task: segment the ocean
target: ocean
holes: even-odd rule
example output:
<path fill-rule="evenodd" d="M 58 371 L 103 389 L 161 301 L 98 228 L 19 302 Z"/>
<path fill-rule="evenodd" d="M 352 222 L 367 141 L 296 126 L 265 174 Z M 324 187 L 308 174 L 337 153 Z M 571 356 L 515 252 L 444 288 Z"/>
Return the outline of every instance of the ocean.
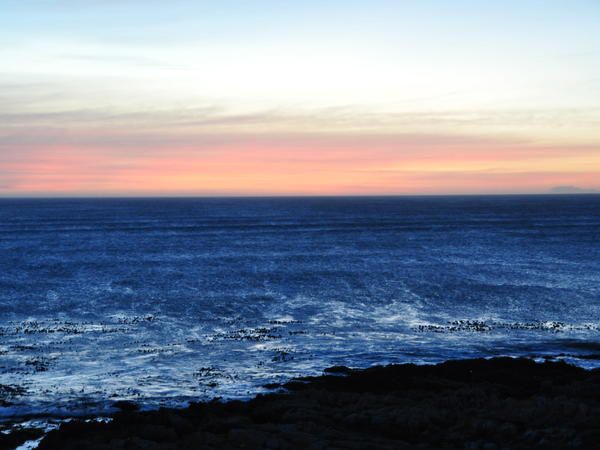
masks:
<path fill-rule="evenodd" d="M 564 360 L 588 368 L 600 366 L 600 195 L 564 195 L 556 196 L 499 196 L 147 199 L 0 199 L 0 421 L 110 413 L 116 400 L 134 400 L 147 409 L 215 398 L 247 398 L 265 390 L 264 384 L 317 373 L 334 364 L 358 367 L 394 363 L 432 363 L 449 359 L 505 355 Z"/>

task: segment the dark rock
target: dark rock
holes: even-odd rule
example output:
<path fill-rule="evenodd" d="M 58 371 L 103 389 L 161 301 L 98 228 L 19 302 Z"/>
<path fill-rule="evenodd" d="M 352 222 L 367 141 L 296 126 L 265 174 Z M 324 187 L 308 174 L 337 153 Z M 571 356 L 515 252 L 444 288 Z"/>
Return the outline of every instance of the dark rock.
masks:
<path fill-rule="evenodd" d="M 31 428 L 18 428 L 20 429 L 11 430 L 6 433 L 0 433 L 0 450 L 4 450 L 13 449 L 30 440 L 34 440 L 39 438 L 43 435 L 43 431 L 39 429 Z"/>
<path fill-rule="evenodd" d="M 241 401 L 198 403 L 181 410 L 167 409 L 145 412 L 124 408 L 108 423 L 71 422 L 48 434 L 39 446 L 39 450 L 76 448 L 221 449 L 334 449 L 471 448 L 487 449 L 564 448 L 597 448 L 600 437 L 600 370 L 588 371 L 562 363 L 548 362 L 540 364 L 524 359 L 498 358 L 446 362 L 435 366 L 397 365 L 359 370 L 337 367 L 327 370 L 323 376 L 299 379 L 282 385 L 287 391 L 258 396 L 247 403 Z"/>
<path fill-rule="evenodd" d="M 324 370 L 325 373 L 338 374 L 348 374 L 352 372 L 352 369 L 349 368 L 345 366 L 334 366 Z"/>
<path fill-rule="evenodd" d="M 113 406 L 121 410 L 122 411 L 135 411 L 139 410 L 139 405 L 134 402 L 122 400 L 113 403 Z"/>

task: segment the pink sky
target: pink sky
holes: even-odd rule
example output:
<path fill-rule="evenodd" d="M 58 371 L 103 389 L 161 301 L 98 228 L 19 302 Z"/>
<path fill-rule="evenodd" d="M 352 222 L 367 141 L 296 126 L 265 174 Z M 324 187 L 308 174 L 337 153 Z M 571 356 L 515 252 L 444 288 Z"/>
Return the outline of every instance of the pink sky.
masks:
<path fill-rule="evenodd" d="M 17 150 L 0 156 L 0 193 L 6 196 L 103 195 L 302 195 L 429 194 L 498 193 L 545 193 L 557 186 L 575 186 L 591 190 L 600 188 L 600 152 L 596 145 L 533 144 L 522 139 L 505 139 L 426 134 L 386 135 L 278 134 L 213 136 L 209 139 L 186 137 L 187 142 L 159 143 L 146 142 L 137 145 L 133 142 L 93 143 L 94 137 L 88 140 L 60 138 L 72 142 L 43 144 L 33 143 L 18 145 Z M 194 139 L 204 143 L 194 145 Z"/>

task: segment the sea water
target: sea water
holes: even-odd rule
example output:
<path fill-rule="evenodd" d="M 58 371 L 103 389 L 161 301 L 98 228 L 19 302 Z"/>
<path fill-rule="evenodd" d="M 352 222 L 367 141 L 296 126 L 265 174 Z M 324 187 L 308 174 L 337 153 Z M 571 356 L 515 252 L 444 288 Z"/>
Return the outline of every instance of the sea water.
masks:
<path fill-rule="evenodd" d="M 449 359 L 503 355 L 561 359 L 586 367 L 600 366 L 600 195 L 558 196 L 143 199 L 0 199 L 0 419 L 103 414 L 110 411 L 115 400 L 133 400 L 148 408 L 216 397 L 243 398 L 264 390 L 264 384 L 317 373 L 332 365 L 359 367 L 392 363 L 431 363 Z"/>

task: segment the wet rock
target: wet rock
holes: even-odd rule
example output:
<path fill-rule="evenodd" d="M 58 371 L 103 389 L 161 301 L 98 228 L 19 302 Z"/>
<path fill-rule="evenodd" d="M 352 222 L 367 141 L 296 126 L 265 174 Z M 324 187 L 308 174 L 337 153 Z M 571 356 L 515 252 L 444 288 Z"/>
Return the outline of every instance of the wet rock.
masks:
<path fill-rule="evenodd" d="M 175 430 L 166 425 L 152 424 L 143 424 L 138 431 L 138 434 L 148 440 L 155 442 L 166 442 L 175 441 L 177 438 L 177 434 Z"/>
<path fill-rule="evenodd" d="M 113 406 L 118 409 L 122 411 L 135 411 L 139 410 L 139 405 L 134 402 L 122 400 L 121 401 L 117 401 L 113 403 Z"/>
<path fill-rule="evenodd" d="M 43 436 L 43 430 L 34 428 L 17 428 L 19 429 L 8 430 L 4 433 L 0 428 L 0 450 L 5 450 L 12 449 L 16 448 L 27 441 L 35 440 Z"/>
<path fill-rule="evenodd" d="M 562 363 L 547 362 L 540 364 L 524 359 L 497 358 L 446 362 L 435 366 L 401 365 L 355 370 L 340 367 L 331 369 L 320 377 L 299 379 L 283 385 L 285 391 L 259 396 L 248 402 L 242 401 L 198 403 L 184 409 L 162 409 L 158 411 L 140 411 L 126 410 L 115 415 L 111 423 L 71 422 L 48 434 L 39 449 L 104 448 L 193 449 L 197 448 L 294 449 L 321 449 L 475 448 L 479 449 L 572 448 L 595 448 L 600 440 L 598 413 L 600 409 L 600 371 L 588 371 Z"/>
<path fill-rule="evenodd" d="M 324 370 L 325 373 L 332 374 L 348 374 L 352 372 L 352 369 L 349 368 L 345 366 L 334 366 Z"/>

